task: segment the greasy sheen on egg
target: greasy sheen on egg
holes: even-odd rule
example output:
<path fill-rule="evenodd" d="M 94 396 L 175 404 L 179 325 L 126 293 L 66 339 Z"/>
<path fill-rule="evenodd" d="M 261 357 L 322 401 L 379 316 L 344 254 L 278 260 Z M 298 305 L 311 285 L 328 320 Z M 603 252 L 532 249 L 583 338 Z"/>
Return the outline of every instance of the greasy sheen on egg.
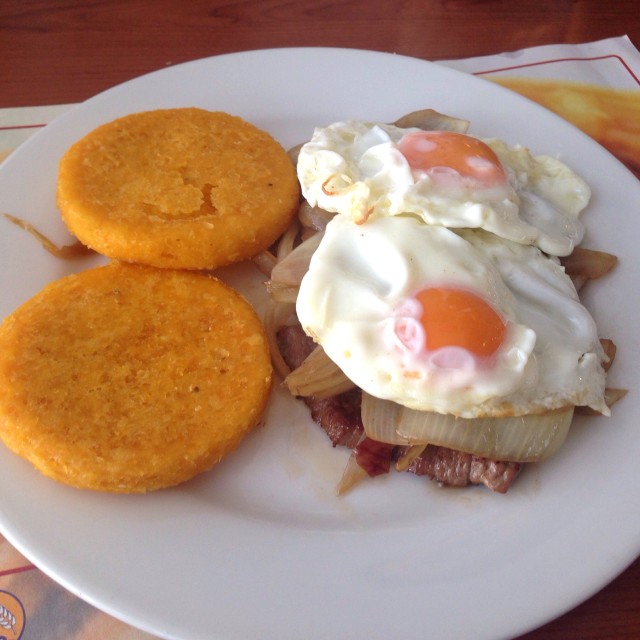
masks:
<path fill-rule="evenodd" d="M 480 230 L 453 230 L 437 225 L 427 225 L 416 215 L 370 215 L 365 224 L 358 224 L 348 215 L 338 214 L 329 223 L 300 286 L 296 309 L 301 325 L 353 382 L 370 394 L 414 409 L 447 413 L 467 418 L 530 414 L 575 404 L 585 404 L 605 413 L 603 355 L 593 319 L 578 300 L 575 289 L 556 259 L 548 257 L 535 247 L 505 240 Z M 506 326 L 495 354 L 481 355 L 455 344 L 428 349 L 422 302 L 430 297 L 421 294 L 432 288 L 468 291 L 494 309 Z"/>
<path fill-rule="evenodd" d="M 310 141 L 301 148 L 298 161 L 298 175 L 304 197 L 310 204 L 332 212 L 345 214 L 360 224 L 373 214 L 394 216 L 408 213 L 420 217 L 424 222 L 454 228 L 480 228 L 517 243 L 536 246 L 548 254 L 558 256 L 568 255 L 583 238 L 585 228 L 578 218 L 591 196 L 589 186 L 564 163 L 550 156 L 535 156 L 523 146 L 510 146 L 497 139 L 482 140 L 465 134 L 452 134 L 468 141 L 460 146 L 461 162 L 452 162 L 450 152 L 443 153 L 442 165 L 435 161 L 425 166 L 415 152 L 426 142 L 411 143 L 411 136 L 424 136 L 424 131 L 351 119 L 316 129 Z M 504 175 L 504 180 L 485 181 L 464 174 L 461 166 L 488 167 L 490 154 L 497 157 L 499 169 L 494 175 Z M 474 152 L 476 141 L 491 150 L 491 154 Z"/>

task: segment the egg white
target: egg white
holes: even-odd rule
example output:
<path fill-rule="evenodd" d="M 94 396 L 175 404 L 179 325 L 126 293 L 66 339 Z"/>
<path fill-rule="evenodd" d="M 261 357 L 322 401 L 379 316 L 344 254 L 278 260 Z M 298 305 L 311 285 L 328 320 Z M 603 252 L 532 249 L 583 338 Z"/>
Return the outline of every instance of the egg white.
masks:
<path fill-rule="evenodd" d="M 604 357 L 592 318 L 578 300 L 574 287 L 556 260 L 547 257 L 537 248 L 503 240 L 491 234 L 472 230 L 453 231 L 440 226 L 427 225 L 414 216 L 370 216 L 365 224 L 357 224 L 346 214 L 333 217 L 302 281 L 295 310 L 303 327 L 353 382 L 369 394 L 416 409 L 448 413 L 468 418 L 536 413 L 573 404 L 586 404 L 604 412 L 604 373 L 601 364 Z M 497 309 L 507 324 L 507 339 L 490 363 L 460 350 L 443 355 L 425 351 L 419 320 L 421 308 L 414 295 L 426 286 L 453 286 L 477 293 Z"/>
<path fill-rule="evenodd" d="M 518 243 L 535 245 L 547 253 L 558 256 L 568 255 L 583 238 L 584 228 L 578 215 L 590 201 L 590 190 L 587 184 L 560 160 L 547 156 L 534 157 L 526 148 L 519 146 L 510 147 L 501 141 L 492 139 L 484 140 L 498 156 L 508 176 L 507 184 L 486 188 L 472 187 L 454 179 L 444 182 L 434 181 L 428 173 L 413 170 L 397 146 L 403 136 L 418 129 L 404 129 L 391 125 L 351 120 L 316 129 L 311 140 L 301 148 L 298 160 L 298 175 L 304 196 L 311 205 L 349 216 L 357 222 L 362 222 L 372 215 L 399 215 L 409 213 L 419 216 L 424 222 L 454 228 L 481 228 Z"/>

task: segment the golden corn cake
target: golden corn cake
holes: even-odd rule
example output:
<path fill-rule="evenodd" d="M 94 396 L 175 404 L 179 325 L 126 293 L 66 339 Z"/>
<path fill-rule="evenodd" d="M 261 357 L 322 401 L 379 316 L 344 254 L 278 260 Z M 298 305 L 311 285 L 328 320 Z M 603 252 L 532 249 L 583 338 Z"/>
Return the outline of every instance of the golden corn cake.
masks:
<path fill-rule="evenodd" d="M 178 108 L 134 113 L 98 127 L 69 148 L 60 161 L 57 190 L 57 202 L 63 219 L 69 230 L 85 245 L 111 258 L 165 268 L 212 269 L 249 258 L 270 246 L 288 226 L 299 201 L 299 189 L 295 168 L 285 150 L 267 133 L 236 116 L 194 108 Z"/>
<path fill-rule="evenodd" d="M 0 437 L 12 451 L 30 461 L 43 474 L 75 487 L 122 493 L 142 492 L 178 484 L 211 467 L 234 448 L 260 420 L 267 401 L 271 382 L 271 364 L 263 326 L 251 306 L 234 290 L 213 277 L 190 271 L 161 270 L 143 266 L 114 263 L 56 280 L 6 318 L 0 327 Z"/>

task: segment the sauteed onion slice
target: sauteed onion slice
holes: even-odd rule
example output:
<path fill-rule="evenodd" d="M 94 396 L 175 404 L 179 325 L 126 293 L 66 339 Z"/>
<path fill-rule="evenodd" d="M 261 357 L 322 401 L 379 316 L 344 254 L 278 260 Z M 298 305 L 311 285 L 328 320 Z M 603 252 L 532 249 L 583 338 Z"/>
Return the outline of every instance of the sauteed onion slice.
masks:
<path fill-rule="evenodd" d="M 432 130 L 451 131 L 461 133 L 466 133 L 471 123 L 467 120 L 458 118 L 443 114 L 432 109 L 422 109 L 405 114 L 396 120 L 393 124 L 398 127 L 403 128 L 418 128 L 424 130 Z"/>
<path fill-rule="evenodd" d="M 302 363 L 299 367 L 292 371 L 285 379 L 285 384 L 293 395 L 300 396 L 312 396 L 323 398 L 331 397 L 354 388 L 354 384 L 331 359 L 327 356 L 322 347 L 318 346 Z"/>
<path fill-rule="evenodd" d="M 299 286 L 304 276 L 308 270 L 312 255 L 318 247 L 322 238 L 323 234 L 319 232 L 313 235 L 293 249 L 283 258 L 278 261 L 271 271 L 271 282 L 281 285 Z"/>
<path fill-rule="evenodd" d="M 362 409 L 362 418 L 366 434 L 372 439 L 397 445 L 434 444 L 492 459 L 520 462 L 536 462 L 549 457 L 555 453 L 565 440 L 571 424 L 574 408 L 570 407 L 549 412 L 545 414 L 498 418 L 465 419 L 433 412 L 415 411 L 393 402 L 379 399 L 363 392 Z"/>

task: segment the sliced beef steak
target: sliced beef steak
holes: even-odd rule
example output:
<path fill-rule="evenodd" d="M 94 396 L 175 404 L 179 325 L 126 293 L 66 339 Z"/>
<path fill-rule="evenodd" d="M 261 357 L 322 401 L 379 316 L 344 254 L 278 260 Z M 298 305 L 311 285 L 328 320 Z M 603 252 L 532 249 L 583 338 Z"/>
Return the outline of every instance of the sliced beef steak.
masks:
<path fill-rule="evenodd" d="M 387 473 L 393 460 L 401 456 L 405 448 L 379 443 L 365 437 L 360 413 L 361 392 L 358 388 L 330 398 L 304 397 L 304 402 L 308 405 L 313 420 L 324 429 L 334 446 L 345 446 L 354 450 L 359 465 L 371 476 Z M 482 484 L 499 493 L 505 493 L 518 475 L 521 465 L 517 463 L 492 460 L 440 446 L 429 445 L 408 467 L 406 471 L 426 476 L 442 485 L 460 487 L 472 484 Z M 297 368 L 316 346 L 313 340 L 305 334 L 300 325 L 296 324 L 282 328 L 278 335 L 278 344 L 284 360 L 292 369 Z"/>
<path fill-rule="evenodd" d="M 465 486 L 469 484 L 483 484 L 492 490 L 501 493 L 505 493 L 514 481 L 520 469 L 520 464 L 513 462 L 506 462 L 496 461 L 440 446 L 428 445 L 419 457 L 415 458 L 407 470 L 418 475 L 425 475 L 443 485 L 450 486 Z"/>
<path fill-rule="evenodd" d="M 359 389 L 355 389 L 329 398 L 319 398 L 313 397 L 303 398 L 309 408 L 313 420 L 321 426 L 330 438 L 334 446 L 345 446 L 352 449 L 358 444 L 364 432 L 360 411 L 361 403 L 361 393 Z"/>

